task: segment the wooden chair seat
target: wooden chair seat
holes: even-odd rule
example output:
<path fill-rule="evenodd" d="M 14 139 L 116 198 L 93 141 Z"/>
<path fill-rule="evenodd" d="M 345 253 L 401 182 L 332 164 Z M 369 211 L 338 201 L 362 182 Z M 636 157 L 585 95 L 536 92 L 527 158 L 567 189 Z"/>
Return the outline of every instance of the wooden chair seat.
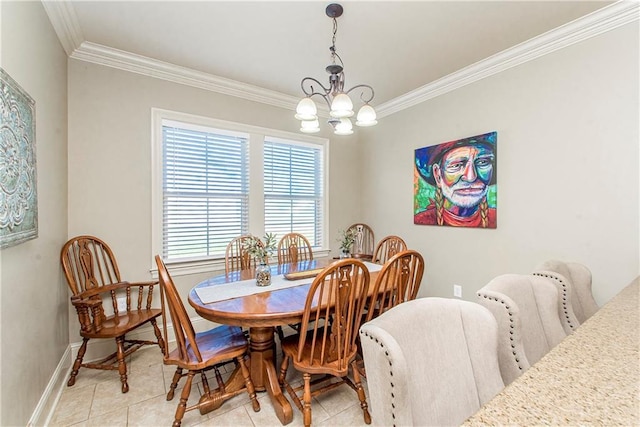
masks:
<path fill-rule="evenodd" d="M 199 360 L 190 343 L 186 345 L 186 354 L 181 358 L 179 347 L 170 351 L 166 359 L 166 364 L 176 365 L 186 369 L 193 369 L 198 370 L 222 363 L 234 358 L 239 357 L 246 353 L 248 349 L 248 344 L 241 327 L 222 325 L 204 332 L 196 333 L 195 338 L 202 361 Z"/>
<path fill-rule="evenodd" d="M 313 331 L 308 331 L 307 338 L 301 352 L 301 359 L 293 358 L 292 362 L 295 369 L 313 374 L 324 374 L 345 377 L 348 373 L 349 364 L 344 364 L 340 359 L 331 360 L 330 358 L 326 360 L 322 360 L 323 355 L 321 347 L 314 345 L 313 338 Z M 283 353 L 288 354 L 296 354 L 298 350 L 299 337 L 296 334 L 285 338 L 281 344 Z M 349 360 L 353 359 L 357 352 L 357 347 L 353 347 L 353 354 L 346 356 Z M 323 329 L 319 329 L 319 334 L 323 334 Z"/>

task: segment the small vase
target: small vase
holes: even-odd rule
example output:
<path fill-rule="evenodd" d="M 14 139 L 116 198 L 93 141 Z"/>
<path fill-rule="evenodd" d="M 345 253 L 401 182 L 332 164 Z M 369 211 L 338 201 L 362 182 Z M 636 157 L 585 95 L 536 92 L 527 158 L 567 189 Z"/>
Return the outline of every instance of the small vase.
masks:
<path fill-rule="evenodd" d="M 344 259 L 352 257 L 348 250 L 341 250 L 340 255 L 340 259 Z"/>
<path fill-rule="evenodd" d="M 267 286 L 271 284 L 271 273 L 269 265 L 265 262 L 261 262 L 256 268 L 256 286 Z"/>

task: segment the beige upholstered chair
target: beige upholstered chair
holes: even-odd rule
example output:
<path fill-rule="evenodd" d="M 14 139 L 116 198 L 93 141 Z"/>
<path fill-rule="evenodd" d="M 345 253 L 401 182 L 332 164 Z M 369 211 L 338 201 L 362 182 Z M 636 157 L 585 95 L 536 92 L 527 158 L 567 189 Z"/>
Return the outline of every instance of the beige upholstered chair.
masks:
<path fill-rule="evenodd" d="M 372 262 L 380 264 L 383 264 L 394 255 L 407 249 L 407 246 L 404 240 L 397 236 L 392 235 L 384 237 L 377 245 L 373 253 Z"/>
<path fill-rule="evenodd" d="M 378 425 L 412 426 L 417 425 L 434 426 L 459 425 L 488 401 L 504 387 L 499 368 L 497 349 L 498 333 L 496 321 L 489 311 L 478 304 L 455 299 L 435 298 L 418 298 L 398 305 L 362 326 L 360 330 L 360 338 L 364 356 L 373 424 Z"/>
<path fill-rule="evenodd" d="M 499 352 L 500 368 L 505 385 L 509 384 L 567 336 L 558 309 L 559 300 L 557 287 L 545 278 L 529 275 L 505 274 L 495 278 L 477 292 L 479 302 L 492 312 L 497 321 L 499 330 Z"/>
<path fill-rule="evenodd" d="M 599 308 L 592 294 L 592 276 L 590 270 L 585 266 L 579 263 L 573 262 L 565 262 L 557 260 L 549 260 L 536 267 L 534 274 L 538 271 L 545 271 L 547 275 L 554 272 L 563 276 L 570 285 L 571 289 L 571 304 L 574 312 L 579 322 L 583 323 L 595 313 Z"/>
<path fill-rule="evenodd" d="M 563 276 L 555 272 L 540 270 L 532 273 L 534 276 L 543 277 L 545 278 L 555 285 L 558 291 L 558 305 L 559 315 L 562 321 L 565 332 L 568 335 L 574 331 L 580 324 L 573 310 L 572 291 L 572 286 Z"/>

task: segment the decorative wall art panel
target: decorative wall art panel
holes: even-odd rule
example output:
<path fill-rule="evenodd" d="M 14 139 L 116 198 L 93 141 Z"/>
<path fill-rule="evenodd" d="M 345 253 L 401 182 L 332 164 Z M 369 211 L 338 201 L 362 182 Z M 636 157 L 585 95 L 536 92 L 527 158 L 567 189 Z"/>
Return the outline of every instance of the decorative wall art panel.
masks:
<path fill-rule="evenodd" d="M 35 131 L 35 101 L 0 67 L 0 249 L 12 246 L 37 237 L 38 232 Z"/>
<path fill-rule="evenodd" d="M 414 224 L 482 228 L 497 228 L 497 177 L 496 164 L 497 131 L 484 134 L 426 147 L 415 150 L 414 175 Z"/>

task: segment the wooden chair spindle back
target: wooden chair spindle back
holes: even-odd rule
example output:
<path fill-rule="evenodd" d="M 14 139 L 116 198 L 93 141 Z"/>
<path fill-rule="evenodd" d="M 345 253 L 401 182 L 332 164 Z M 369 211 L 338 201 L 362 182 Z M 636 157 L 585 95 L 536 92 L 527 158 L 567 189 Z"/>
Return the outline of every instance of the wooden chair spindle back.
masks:
<path fill-rule="evenodd" d="M 306 334 L 300 334 L 298 345 L 297 362 L 302 362 L 306 365 L 320 368 L 327 364 L 333 364 L 331 368 L 346 376 L 349 364 L 355 358 L 357 346 L 356 342 L 369 285 L 369 273 L 363 263 L 355 259 L 345 259 L 332 264 L 316 277 L 311 286 L 307 298 L 303 315 L 301 331 L 310 331 Z M 308 351 L 309 343 L 312 350 Z"/>
<path fill-rule="evenodd" d="M 278 256 L 278 264 L 295 263 L 302 261 L 313 260 L 313 254 L 310 243 L 306 237 L 298 233 L 288 233 L 281 238 L 278 244 L 277 250 Z"/>
<path fill-rule="evenodd" d="M 391 235 L 383 238 L 377 245 L 373 253 L 372 262 L 380 264 L 386 263 L 391 257 L 402 251 L 407 250 L 407 246 L 404 240 L 398 236 Z"/>
<path fill-rule="evenodd" d="M 371 295 L 371 302 L 367 305 L 369 307 L 366 318 L 367 322 L 393 307 L 399 304 L 416 298 L 420 286 L 424 271 L 424 260 L 421 254 L 414 250 L 405 250 L 391 257 L 384 265 L 382 269 L 378 274 Z"/>
<path fill-rule="evenodd" d="M 171 356 L 168 347 L 167 323 L 168 319 L 166 313 L 168 312 L 170 316 L 175 336 L 175 340 L 181 360 L 186 363 L 189 363 L 189 358 L 188 351 L 192 351 L 200 363 L 203 359 L 197 344 L 195 331 L 173 281 L 169 274 L 163 261 L 158 254 L 155 258 L 158 269 L 158 274 L 160 286 L 163 318 L 163 327 L 165 347 L 165 359 Z"/>

